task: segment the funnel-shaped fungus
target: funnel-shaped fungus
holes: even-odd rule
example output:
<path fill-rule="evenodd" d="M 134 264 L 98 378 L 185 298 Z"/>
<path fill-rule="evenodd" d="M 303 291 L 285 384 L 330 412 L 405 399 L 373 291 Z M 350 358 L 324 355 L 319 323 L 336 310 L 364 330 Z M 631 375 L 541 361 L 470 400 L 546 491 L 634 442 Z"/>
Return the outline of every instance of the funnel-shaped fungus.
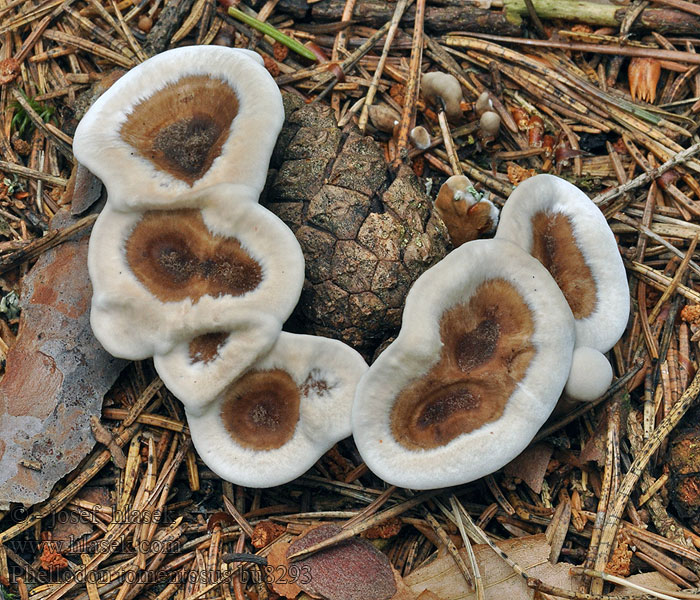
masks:
<path fill-rule="evenodd" d="M 557 282 L 568 302 L 575 317 L 576 347 L 587 347 L 605 353 L 619 340 L 626 326 L 629 312 L 629 291 L 625 272 L 615 239 L 602 213 L 582 191 L 563 179 L 550 175 L 542 174 L 527 179 L 518 186 L 505 203 L 496 237 L 512 241 L 541 261 Z M 610 382 L 611 372 L 606 369 L 587 370 L 592 380 L 588 390 L 604 389 Z M 573 389 L 584 390 L 580 385 L 567 388 L 567 393 L 580 400 L 590 400 L 596 397 L 584 392 L 579 395 L 570 394 Z M 584 364 L 579 367 L 577 357 L 571 372 L 586 371 Z"/>
<path fill-rule="evenodd" d="M 190 46 L 171 50 L 155 56 L 125 74 L 97 100 L 83 118 L 76 129 L 73 147 L 76 158 L 105 183 L 113 207 L 154 208 L 169 204 L 174 196 L 220 183 L 233 183 L 248 186 L 257 198 L 264 185 L 268 163 L 284 117 L 279 90 L 257 54 L 250 51 L 213 46 Z"/>
<path fill-rule="evenodd" d="M 488 200 L 482 200 L 478 202 L 470 191 L 472 184 L 466 176 L 456 175 L 447 179 L 440 189 L 435 202 L 436 210 L 447 227 L 452 244 L 456 247 L 477 238 L 494 232 L 498 223 L 499 214 L 497 208 Z"/>
<path fill-rule="evenodd" d="M 266 487 L 283 484 L 299 476 L 307 470 L 334 444 L 351 433 L 351 409 L 357 383 L 367 369 L 366 363 L 358 353 L 343 343 L 333 339 L 282 332 L 271 352 L 257 362 L 239 378 L 231 383 L 200 415 L 187 414 L 193 442 L 203 461 L 222 478 L 237 484 L 252 487 Z"/>
<path fill-rule="evenodd" d="M 211 332 L 239 329 L 246 312 L 268 315 L 277 322 L 275 335 L 296 304 L 304 280 L 304 258 L 295 236 L 280 219 L 258 204 L 256 196 L 242 194 L 243 186 L 222 184 L 171 200 L 171 210 L 155 210 L 119 212 L 108 202 L 94 226 L 89 246 L 88 267 L 93 286 L 91 324 L 96 337 L 111 354 L 122 358 L 139 359 L 170 352 L 178 344 Z M 261 337 L 259 352 L 263 352 L 275 340 Z"/>
<path fill-rule="evenodd" d="M 577 346 L 588 346 L 606 353 L 621 336 L 627 323 L 629 311 L 629 292 L 624 267 L 613 234 L 601 212 L 589 198 L 574 185 L 556 176 L 542 174 L 530 178 L 521 183 L 510 196 L 502 209 L 500 223 L 496 234 L 497 238 L 510 240 L 540 260 L 550 272 L 563 292 L 576 319 Z"/>
<path fill-rule="evenodd" d="M 376 360 L 359 383 L 353 408 L 353 432 L 357 446 L 368 467 L 388 483 L 418 489 L 436 488 L 472 481 L 505 465 L 525 448 L 552 411 L 567 381 L 574 341 L 573 315 L 555 281 L 541 264 L 513 244 L 500 240 L 477 240 L 459 247 L 418 279 L 407 296 L 400 335 Z"/>
<path fill-rule="evenodd" d="M 423 74 L 421 77 L 421 90 L 424 97 L 428 102 L 438 105 L 438 109 L 440 109 L 440 99 L 442 99 L 447 117 L 451 120 L 458 120 L 462 115 L 461 104 L 463 97 L 460 83 L 453 75 L 438 71 Z"/>

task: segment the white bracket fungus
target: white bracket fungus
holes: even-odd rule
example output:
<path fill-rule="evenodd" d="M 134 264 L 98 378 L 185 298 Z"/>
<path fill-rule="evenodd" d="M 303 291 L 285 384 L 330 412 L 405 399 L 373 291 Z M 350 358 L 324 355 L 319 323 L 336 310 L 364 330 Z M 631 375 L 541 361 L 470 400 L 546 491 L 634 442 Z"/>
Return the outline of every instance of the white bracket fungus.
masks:
<path fill-rule="evenodd" d="M 278 217 L 257 203 L 267 175 L 267 167 L 285 115 L 279 90 L 255 52 L 220 47 L 192 46 L 168 51 L 149 59 L 122 77 L 94 103 L 78 126 L 74 140 L 75 157 L 104 182 L 109 198 L 92 231 L 87 264 L 93 286 L 91 324 L 96 337 L 112 355 L 139 360 L 153 355 L 155 366 L 165 383 L 193 414 L 203 410 L 229 383 L 272 347 L 299 297 L 304 278 L 304 257 L 294 234 Z"/>
<path fill-rule="evenodd" d="M 351 433 L 351 409 L 357 383 L 367 369 L 364 359 L 353 349 L 339 341 L 320 337 L 282 332 L 272 350 L 229 386 L 199 414 L 186 413 L 194 446 L 207 465 L 223 479 L 243 486 L 266 487 L 283 484 L 303 474 L 334 444 Z"/>
<path fill-rule="evenodd" d="M 243 310 L 236 313 L 236 326 L 221 330 L 208 331 L 188 340 L 176 344 L 169 353 L 153 355 L 154 365 L 165 386 L 183 403 L 190 414 L 198 414 L 221 393 L 226 386 L 272 347 L 281 332 L 282 323 L 279 318 L 258 310 Z"/>
<path fill-rule="evenodd" d="M 284 113 L 279 90 L 257 54 L 251 51 L 213 46 L 192 46 L 178 48 L 156 55 L 124 75 L 97 100 L 80 122 L 75 133 L 73 147 L 76 158 L 105 183 L 113 207 L 122 209 L 130 207 L 151 208 L 170 204 L 174 196 L 223 182 L 245 185 L 257 199 L 265 183 L 268 162 L 284 119 Z"/>
<path fill-rule="evenodd" d="M 607 352 L 619 340 L 627 324 L 629 312 L 629 290 L 624 267 L 614 236 L 600 210 L 584 193 L 571 183 L 552 175 L 542 174 L 530 178 L 521 183 L 509 197 L 502 210 L 496 238 L 512 241 L 540 260 L 553 276 L 567 300 L 575 317 L 576 347 L 593 349 L 601 355 L 595 357 L 591 351 L 575 353 L 572 369 L 572 381 L 567 387 L 567 394 L 578 400 L 594 400 L 608 387 L 612 378 L 612 369 L 601 367 L 602 353 Z M 574 384 L 584 373 L 588 373 L 589 381 L 588 385 Z M 599 365 L 594 370 L 588 367 L 592 364 Z"/>
<path fill-rule="evenodd" d="M 176 345 L 207 333 L 240 329 L 242 319 L 249 313 L 268 315 L 276 320 L 279 329 L 296 305 L 304 279 L 304 258 L 294 234 L 277 216 L 258 204 L 255 198 L 239 196 L 240 187 L 222 184 L 171 200 L 171 210 L 157 210 L 122 212 L 113 209 L 108 202 L 95 224 L 90 241 L 88 267 L 93 286 L 91 322 L 95 336 L 112 355 L 133 360 L 171 352 Z M 270 346 L 276 337 L 265 339 L 261 332 L 258 351 L 249 351 L 251 361 Z"/>
<path fill-rule="evenodd" d="M 501 468 L 525 448 L 553 410 L 568 378 L 574 342 L 573 315 L 555 281 L 537 260 L 505 240 L 476 240 L 459 247 L 416 280 L 406 299 L 401 330 L 396 340 L 380 355 L 359 383 L 353 408 L 353 432 L 358 449 L 370 470 L 391 484 L 417 489 L 427 489 L 466 483 Z"/>

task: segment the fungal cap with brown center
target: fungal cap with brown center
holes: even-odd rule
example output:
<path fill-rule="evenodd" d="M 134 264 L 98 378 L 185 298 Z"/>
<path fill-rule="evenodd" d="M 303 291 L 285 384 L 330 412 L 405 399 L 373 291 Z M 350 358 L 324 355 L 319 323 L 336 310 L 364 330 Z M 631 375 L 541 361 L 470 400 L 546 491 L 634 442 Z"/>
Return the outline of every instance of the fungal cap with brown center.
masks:
<path fill-rule="evenodd" d="M 351 433 L 350 413 L 357 383 L 367 369 L 367 365 L 359 354 L 342 342 L 325 338 L 283 332 L 270 352 L 254 363 L 248 371 L 228 385 L 214 401 L 196 414 L 187 410 L 188 421 L 194 445 L 205 463 L 222 478 L 237 484 L 252 487 L 267 487 L 284 483 L 297 477 L 307 470 L 334 444 Z"/>
<path fill-rule="evenodd" d="M 371 471 L 392 484 L 418 489 L 455 485 L 476 479 L 505 465 L 527 446 L 556 404 L 568 376 L 574 340 L 573 317 L 559 288 L 540 263 L 511 243 L 498 240 L 477 240 L 459 247 L 425 273 L 414 284 L 407 297 L 400 335 L 376 360 L 358 386 L 353 412 L 353 431 L 357 447 Z"/>
<path fill-rule="evenodd" d="M 435 208 L 448 230 L 452 243 L 455 247 L 484 235 L 487 235 L 495 231 L 498 221 L 498 210 L 490 201 L 486 200 L 477 201 L 469 190 L 471 183 L 466 176 L 461 175 L 449 177 L 441 187 L 435 202 Z"/>
<path fill-rule="evenodd" d="M 243 317 L 248 313 L 261 314 L 258 343 L 249 345 L 239 357 L 248 356 L 249 363 L 269 347 L 296 304 L 304 278 L 304 258 L 295 236 L 279 218 L 258 204 L 247 187 L 221 184 L 172 199 L 172 209 L 123 212 L 114 209 L 109 202 L 98 218 L 91 237 L 88 255 L 88 267 L 93 287 L 91 322 L 96 337 L 111 354 L 124 358 L 138 359 L 171 353 L 178 344 L 187 344 L 197 336 L 217 331 L 241 331 Z M 176 365 L 187 366 L 180 348 Z M 246 365 L 233 364 L 229 368 L 245 369 Z M 275 320 L 276 326 L 270 326 L 265 317 Z"/>
<path fill-rule="evenodd" d="M 253 193 L 259 194 L 263 187 L 272 150 L 283 121 L 283 108 L 279 91 L 257 54 L 243 50 L 211 46 L 191 46 L 171 50 L 155 56 L 129 71 L 104 93 L 83 117 L 76 130 L 73 147 L 77 159 L 104 182 L 111 202 L 116 207 L 155 207 L 168 204 L 173 195 L 225 182 L 250 186 Z"/>
<path fill-rule="evenodd" d="M 430 102 L 439 106 L 440 97 L 445 105 L 445 111 L 449 119 L 454 120 L 459 119 L 462 115 L 461 103 L 463 99 L 462 91 L 460 83 L 453 75 L 438 71 L 426 73 L 421 76 L 421 90 L 425 99 Z"/>
<path fill-rule="evenodd" d="M 601 352 L 607 352 L 620 338 L 627 323 L 629 311 L 629 291 L 624 267 L 613 234 L 600 210 L 584 193 L 571 183 L 552 175 L 542 174 L 529 178 L 518 185 L 503 207 L 496 237 L 513 242 L 540 260 L 553 276 L 568 301 L 576 320 L 577 345 L 594 348 Z"/>
<path fill-rule="evenodd" d="M 188 341 L 179 342 L 169 353 L 154 356 L 154 366 L 165 385 L 183 404 L 190 414 L 198 414 L 222 392 L 232 380 L 238 377 L 254 362 L 270 350 L 280 333 L 282 324 L 281 320 L 259 310 L 242 310 L 236 315 L 238 324 L 225 331 L 212 331 L 201 334 Z"/>

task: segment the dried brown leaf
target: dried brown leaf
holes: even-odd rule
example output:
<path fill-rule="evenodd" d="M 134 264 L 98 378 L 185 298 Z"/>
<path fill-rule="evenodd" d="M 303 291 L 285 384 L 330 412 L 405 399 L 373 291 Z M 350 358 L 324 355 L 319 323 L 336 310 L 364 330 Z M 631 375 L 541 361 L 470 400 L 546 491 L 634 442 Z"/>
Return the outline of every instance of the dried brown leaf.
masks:
<path fill-rule="evenodd" d="M 545 581 L 550 585 L 569 590 L 577 590 L 578 580 L 570 575 L 570 565 L 562 563 L 551 565 L 548 560 L 550 548 L 543 533 L 537 535 L 504 541 L 497 544 L 508 556 L 522 567 L 531 576 Z M 430 590 L 442 600 L 475 600 L 475 592 L 469 588 L 462 574 L 451 556 L 447 555 L 438 558 L 428 564 L 417 569 L 405 577 L 404 581 L 414 593 L 419 594 L 426 590 Z M 518 575 L 498 556 L 487 545 L 477 545 L 473 547 L 484 583 L 486 600 L 532 600 L 534 591 L 527 586 L 524 579 Z M 460 550 L 467 561 L 466 550 Z"/>
<path fill-rule="evenodd" d="M 522 479 L 537 495 L 542 491 L 542 486 L 552 454 L 552 447 L 543 443 L 539 443 L 528 447 L 525 451 L 504 467 L 504 473 L 510 477 Z"/>
<path fill-rule="evenodd" d="M 294 563 L 301 569 L 302 575 L 298 581 L 301 588 L 308 594 L 331 600 L 387 600 L 396 594 L 397 590 L 392 569 L 387 557 L 366 540 L 356 538 L 352 538 Z M 303 536 L 294 541 L 287 554 L 295 553 L 341 532 L 340 526 L 333 524 L 324 524 L 310 530 Z M 308 572 L 308 577 L 303 576 Z"/>
<path fill-rule="evenodd" d="M 286 557 L 289 548 L 293 541 L 286 536 L 275 541 L 271 547 L 267 556 L 268 566 L 274 569 L 274 573 L 289 573 L 289 564 Z M 285 598 L 292 599 L 296 598 L 302 591 L 301 587 L 289 578 L 282 578 L 274 577 L 271 586 L 274 592 Z"/>
<path fill-rule="evenodd" d="M 663 591 L 666 592 L 672 592 L 680 590 L 679 586 L 669 580 L 661 574 L 655 571 L 637 574 L 627 577 L 626 580 L 641 586 Z M 621 586 L 617 586 L 608 594 L 611 596 L 644 596 L 644 592 L 627 587 Z"/>

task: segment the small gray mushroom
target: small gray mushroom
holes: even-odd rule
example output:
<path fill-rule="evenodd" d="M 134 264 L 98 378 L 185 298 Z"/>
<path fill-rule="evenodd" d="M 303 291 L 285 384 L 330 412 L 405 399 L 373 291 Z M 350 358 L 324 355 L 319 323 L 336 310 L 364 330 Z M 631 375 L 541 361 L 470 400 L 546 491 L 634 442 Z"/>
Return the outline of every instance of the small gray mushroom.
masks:
<path fill-rule="evenodd" d="M 450 121 L 459 119 L 462 115 L 461 103 L 463 99 L 461 86 L 458 80 L 452 75 L 442 72 L 436 71 L 423 74 L 421 78 L 421 90 L 425 99 L 434 105 L 441 107 L 440 98 L 444 104 L 445 112 Z"/>

